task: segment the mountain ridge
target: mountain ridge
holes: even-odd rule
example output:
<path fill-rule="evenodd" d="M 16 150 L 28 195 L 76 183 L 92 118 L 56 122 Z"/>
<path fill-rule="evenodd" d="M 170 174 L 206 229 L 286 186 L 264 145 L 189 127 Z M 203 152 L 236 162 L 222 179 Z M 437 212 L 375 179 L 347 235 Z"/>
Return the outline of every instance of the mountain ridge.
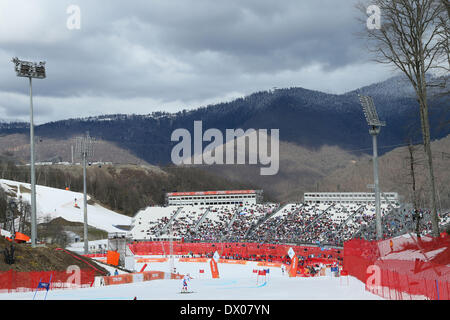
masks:
<path fill-rule="evenodd" d="M 193 136 L 193 122 L 202 120 L 204 129 L 216 128 L 222 131 L 226 129 L 279 129 L 281 141 L 317 150 L 326 145 L 334 145 L 348 151 L 367 149 L 371 144 L 371 139 L 358 98 L 358 92 L 373 96 L 377 108 L 381 119 L 387 122 L 387 127 L 383 128 L 379 136 L 379 146 L 398 145 L 410 139 L 417 141 L 421 138 L 420 121 L 417 102 L 410 94 L 411 90 L 401 77 L 394 77 L 385 81 L 339 95 L 295 87 L 258 92 L 229 102 L 220 103 L 174 113 L 158 112 L 142 115 L 115 114 L 55 121 L 36 126 L 34 133 L 42 139 L 71 139 L 88 131 L 90 135 L 100 140 L 115 144 L 119 148 L 129 151 L 132 156 L 151 164 L 162 165 L 171 163 L 171 151 L 176 142 L 171 141 L 171 133 L 178 128 L 186 128 Z M 449 133 L 449 128 L 439 125 L 445 117 L 445 103 L 444 97 L 430 102 L 431 138 L 443 138 Z M 28 135 L 28 124 L 23 123 L 0 123 L 0 135 L 6 138 L 9 134 L 18 133 Z M 381 154 L 393 149 L 380 149 Z M 402 95 L 398 92 L 409 92 Z M 398 85 L 393 89 L 393 83 Z M 392 91 L 398 93 L 393 96 Z"/>

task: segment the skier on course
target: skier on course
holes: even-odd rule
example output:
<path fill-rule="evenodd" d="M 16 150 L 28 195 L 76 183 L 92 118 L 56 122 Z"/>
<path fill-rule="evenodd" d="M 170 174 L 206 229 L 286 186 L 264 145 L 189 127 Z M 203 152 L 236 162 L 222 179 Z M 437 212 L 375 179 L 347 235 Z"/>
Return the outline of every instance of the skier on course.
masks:
<path fill-rule="evenodd" d="M 189 273 L 187 273 L 184 277 L 182 281 L 182 293 L 187 293 L 188 291 L 188 285 L 190 281 L 193 278 L 191 278 Z"/>

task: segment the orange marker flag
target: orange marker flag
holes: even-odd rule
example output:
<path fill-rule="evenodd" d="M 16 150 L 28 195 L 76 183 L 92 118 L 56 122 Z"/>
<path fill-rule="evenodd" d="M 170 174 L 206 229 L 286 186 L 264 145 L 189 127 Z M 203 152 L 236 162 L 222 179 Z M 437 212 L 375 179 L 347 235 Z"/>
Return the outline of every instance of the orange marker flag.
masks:
<path fill-rule="evenodd" d="M 217 263 L 218 258 L 219 260 L 219 256 L 217 252 L 218 251 L 216 251 L 213 257 L 210 261 L 210 265 L 212 277 L 214 279 L 219 278 L 219 273 Z"/>

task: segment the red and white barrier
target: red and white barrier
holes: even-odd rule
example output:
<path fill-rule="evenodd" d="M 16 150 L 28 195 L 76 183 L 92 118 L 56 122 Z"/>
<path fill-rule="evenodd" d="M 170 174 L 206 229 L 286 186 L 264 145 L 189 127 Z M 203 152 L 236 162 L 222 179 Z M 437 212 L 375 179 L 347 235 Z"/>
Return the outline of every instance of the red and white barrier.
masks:
<path fill-rule="evenodd" d="M 181 279 L 185 276 L 180 274 L 161 272 L 163 271 L 149 271 L 145 272 L 124 274 L 113 276 L 96 277 L 95 283 L 94 281 L 95 286 L 112 285 L 121 284 L 141 282 L 146 281 L 166 279 Z"/>

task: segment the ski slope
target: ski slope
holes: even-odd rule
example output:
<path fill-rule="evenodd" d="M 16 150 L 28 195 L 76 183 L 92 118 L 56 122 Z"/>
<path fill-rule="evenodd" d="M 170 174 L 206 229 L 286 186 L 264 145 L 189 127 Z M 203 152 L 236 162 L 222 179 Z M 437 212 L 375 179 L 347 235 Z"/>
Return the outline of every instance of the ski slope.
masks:
<path fill-rule="evenodd" d="M 63 218 L 68 221 L 84 223 L 83 204 L 83 194 L 76 192 L 36 185 L 36 191 L 37 219 L 39 223 L 43 222 L 47 217 L 51 219 L 59 217 Z M 120 214 L 105 208 L 97 204 L 91 205 L 87 204 L 88 220 L 88 225 L 108 232 L 125 232 L 115 226 L 119 225 L 131 225 L 131 217 Z M 0 184 L 5 191 L 9 193 L 16 194 L 17 199 L 22 197 L 23 201 L 31 202 L 30 184 L 8 180 L 0 179 Z M 74 207 L 76 202 L 79 208 Z"/>
<path fill-rule="evenodd" d="M 190 273 L 193 278 L 190 282 L 190 288 L 191 294 L 179 294 L 182 286 L 181 280 L 156 280 L 137 283 L 68 290 L 53 290 L 48 293 L 47 300 L 131 300 L 135 297 L 140 300 L 274 300 L 381 300 L 381 298 L 366 291 L 363 283 L 353 277 L 345 278 L 335 278 L 330 275 L 314 278 L 290 278 L 282 273 L 280 268 L 271 268 L 266 282 L 262 281 L 261 276 L 257 284 L 256 276 L 252 271 L 257 267 L 255 262 L 251 262 L 246 265 L 219 264 L 220 279 L 211 279 L 208 263 L 180 262 L 175 258 L 175 267 L 180 274 Z M 0 300 L 33 299 L 33 292 L 0 294 Z M 162 263 L 148 263 L 148 270 L 168 271 L 170 262 Z M 205 269 L 204 278 L 199 278 L 199 269 Z M 43 299 L 45 293 L 40 291 L 38 299 Z M 141 268 L 143 264 L 137 264 L 137 269 Z"/>
<path fill-rule="evenodd" d="M 88 241 L 89 252 L 90 252 L 94 253 L 99 251 L 102 249 L 106 250 L 108 246 L 108 239 L 102 239 L 100 240 L 96 240 Z M 79 254 L 84 254 L 84 241 L 82 242 L 78 242 L 70 243 L 66 248 L 66 249 Z"/>

